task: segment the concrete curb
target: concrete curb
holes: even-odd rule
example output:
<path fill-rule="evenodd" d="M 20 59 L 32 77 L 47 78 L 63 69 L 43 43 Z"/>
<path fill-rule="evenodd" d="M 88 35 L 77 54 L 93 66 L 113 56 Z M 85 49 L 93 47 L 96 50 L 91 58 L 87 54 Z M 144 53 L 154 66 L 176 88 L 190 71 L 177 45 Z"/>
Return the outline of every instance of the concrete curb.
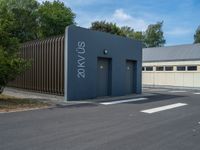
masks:
<path fill-rule="evenodd" d="M 135 94 L 123 96 L 109 97 L 102 97 L 94 99 L 90 99 L 75 101 L 64 101 L 64 97 L 62 96 L 60 96 L 45 94 L 29 91 L 25 91 L 27 90 L 13 88 L 7 87 L 4 92 L 3 94 L 6 95 L 15 97 L 19 98 L 23 98 L 36 100 L 49 103 L 51 106 L 48 108 L 57 108 L 76 107 L 93 106 L 102 105 L 99 103 L 104 102 L 115 101 L 120 100 L 124 100 L 138 98 L 150 96 L 156 95 L 152 93 Z"/>

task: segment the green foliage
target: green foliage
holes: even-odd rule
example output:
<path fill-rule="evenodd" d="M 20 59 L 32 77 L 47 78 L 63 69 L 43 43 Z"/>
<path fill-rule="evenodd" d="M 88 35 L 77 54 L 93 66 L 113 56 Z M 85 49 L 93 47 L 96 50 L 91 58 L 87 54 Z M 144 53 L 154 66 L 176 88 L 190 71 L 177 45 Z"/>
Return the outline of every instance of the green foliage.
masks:
<path fill-rule="evenodd" d="M 194 37 L 194 43 L 200 43 L 200 26 L 199 26 L 196 31 Z"/>
<path fill-rule="evenodd" d="M 35 0 L 0 0 L 0 19 L 6 21 L 3 23 L 6 28 L 8 28 L 9 33 L 14 37 L 18 39 L 20 43 L 21 43 L 32 40 L 44 38 L 61 34 L 64 34 L 65 30 L 65 27 L 72 24 L 76 24 L 75 23 L 74 21 L 75 15 L 71 10 L 71 9 L 65 6 L 62 2 L 58 1 L 50 2 L 46 1 L 41 4 L 39 3 Z M 13 21 L 9 23 L 11 24 L 7 24 L 6 20 Z"/>
<path fill-rule="evenodd" d="M 4 88 L 8 82 L 13 80 L 20 74 L 30 67 L 30 60 L 25 60 L 20 57 L 19 47 L 19 43 L 40 38 L 44 38 L 56 35 L 65 33 L 65 27 L 69 25 L 74 23 L 75 14 L 71 10 L 70 8 L 65 7 L 64 3 L 58 1 L 50 2 L 44 2 L 41 4 L 34 0 L 0 0 L 0 94 L 3 90 L 3 86 Z"/>
<path fill-rule="evenodd" d="M 122 27 L 121 26 L 121 30 L 124 36 L 130 38 L 141 41 L 143 42 L 144 40 L 144 36 L 143 32 L 139 31 L 133 31 L 135 30 L 130 27 L 126 26 Z"/>
<path fill-rule="evenodd" d="M 10 81 L 11 81 L 16 78 L 16 76 L 23 72 L 26 69 L 30 66 L 30 62 L 23 59 L 19 57 L 19 42 L 18 38 L 14 37 L 12 31 L 12 26 L 16 25 L 15 24 L 15 22 L 11 13 L 9 13 L 7 9 L 0 9 L 1 13 L 0 14 L 0 93 L 2 93 L 4 85 L 5 86 Z M 2 12 L 3 10 L 3 14 Z"/>
<path fill-rule="evenodd" d="M 134 34 L 134 39 L 144 42 L 144 33 L 141 31 L 136 31 Z"/>
<path fill-rule="evenodd" d="M 90 29 L 94 30 L 99 31 L 110 33 L 112 34 L 119 35 L 123 36 L 123 34 L 120 28 L 121 27 L 118 27 L 115 23 L 111 23 L 104 21 L 96 21 L 92 23 Z"/>
<path fill-rule="evenodd" d="M 134 40 L 134 29 L 130 28 L 132 27 L 125 26 L 123 27 L 120 28 L 120 29 L 122 33 L 122 35 L 129 38 L 133 38 Z"/>
<path fill-rule="evenodd" d="M 42 36 L 43 37 L 47 37 L 62 34 L 65 32 L 65 27 L 72 24 L 75 24 L 74 20 L 75 16 L 75 15 L 71 10 L 70 8 L 65 7 L 64 3 L 57 1 L 52 2 L 46 1 L 39 7 L 38 15 L 39 14 L 40 29 Z"/>
<path fill-rule="evenodd" d="M 90 28 L 91 29 L 104 32 L 108 32 L 109 33 L 118 35 L 134 39 L 138 40 L 143 42 L 143 46 L 146 47 L 159 47 L 164 45 L 165 43 L 165 41 L 162 29 L 163 23 L 164 22 L 159 22 L 155 24 L 149 25 L 146 31 L 145 32 L 139 31 L 134 31 L 134 29 L 130 27 L 126 26 L 119 28 L 115 23 L 111 23 L 104 21 L 95 21 L 97 22 L 93 22 Z"/>
<path fill-rule="evenodd" d="M 30 40 L 37 39 L 38 37 L 38 32 L 39 28 L 37 18 L 38 18 L 37 13 L 37 11 L 39 4 L 36 0 L 1 0 L 0 12 L 2 21 L 3 20 L 7 20 L 8 18 L 12 20 L 12 25 L 7 25 L 7 26 L 9 29 L 9 34 L 10 32 L 13 36 L 14 37 L 18 38 L 20 42 L 24 42 Z"/>
<path fill-rule="evenodd" d="M 134 31 L 134 29 L 130 27 L 126 26 L 119 28 L 121 27 L 119 27 L 114 23 L 103 21 L 96 21 L 92 23 L 90 29 L 100 31 L 109 33 L 117 35 L 126 37 L 138 40 L 143 42 L 144 40 L 144 33 L 140 31 Z"/>
<path fill-rule="evenodd" d="M 20 57 L 19 47 L 19 43 L 22 43 L 31 40 L 62 34 L 65 32 L 65 27 L 69 25 L 74 23 L 75 14 L 71 10 L 70 8 L 65 7 L 64 3 L 58 1 L 50 2 L 44 2 L 41 4 L 34 0 L 0 0 L 0 94 L 3 90 L 3 86 L 4 88 L 8 82 L 13 80 L 20 74 L 30 67 L 30 60 L 25 60 Z"/>
<path fill-rule="evenodd" d="M 23 72 L 28 68 L 30 67 L 30 62 L 27 61 L 21 58 L 16 55 L 11 56 L 6 53 L 1 47 L 0 49 L 0 87 L 4 87 L 10 81 L 14 80 L 19 74 Z"/>
<path fill-rule="evenodd" d="M 26 60 L 23 59 L 19 57 L 19 52 L 18 54 L 17 48 L 18 42 L 17 44 L 15 40 L 14 43 L 12 37 L 11 40 L 7 43 L 12 44 L 12 46 L 8 45 L 7 48 L 5 44 L 4 47 L 0 46 L 0 95 L 3 91 L 3 87 L 5 87 L 6 86 L 8 82 L 13 80 L 20 74 L 30 67 L 30 61 Z M 16 49 L 12 49 L 14 47 L 16 47 Z M 2 35 L 0 35 L 1 39 L 2 37 Z M 7 38 L 8 40 L 8 37 Z M 11 50 L 10 48 L 11 47 Z"/>
<path fill-rule="evenodd" d="M 145 35 L 144 42 L 146 47 L 160 47 L 164 45 L 166 41 L 165 41 L 162 29 L 163 23 L 164 22 L 157 22 L 159 23 L 149 25 L 145 33 Z"/>

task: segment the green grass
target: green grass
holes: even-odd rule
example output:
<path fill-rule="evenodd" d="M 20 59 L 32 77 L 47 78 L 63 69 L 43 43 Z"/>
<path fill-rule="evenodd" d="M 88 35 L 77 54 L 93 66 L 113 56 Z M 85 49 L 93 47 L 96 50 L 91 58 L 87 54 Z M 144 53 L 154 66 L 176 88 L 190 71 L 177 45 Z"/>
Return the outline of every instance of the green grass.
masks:
<path fill-rule="evenodd" d="M 27 99 L 22 99 L 14 97 L 4 95 L 0 95 L 0 112 L 1 112 L 18 111 L 26 109 L 41 108 L 50 106 L 49 105 L 48 103 L 47 103 L 35 100 Z"/>

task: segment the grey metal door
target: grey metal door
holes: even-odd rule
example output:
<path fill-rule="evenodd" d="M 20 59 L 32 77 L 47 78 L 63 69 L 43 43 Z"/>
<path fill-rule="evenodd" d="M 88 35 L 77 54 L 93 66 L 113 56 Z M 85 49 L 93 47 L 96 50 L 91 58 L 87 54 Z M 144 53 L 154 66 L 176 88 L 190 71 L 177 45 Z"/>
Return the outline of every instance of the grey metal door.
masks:
<path fill-rule="evenodd" d="M 103 96 L 108 96 L 109 94 L 110 84 L 109 86 L 110 80 L 110 60 L 106 58 L 98 58 L 97 67 L 97 95 L 98 97 Z"/>
<path fill-rule="evenodd" d="M 126 61 L 126 92 L 127 94 L 131 94 L 134 93 L 134 61 Z"/>

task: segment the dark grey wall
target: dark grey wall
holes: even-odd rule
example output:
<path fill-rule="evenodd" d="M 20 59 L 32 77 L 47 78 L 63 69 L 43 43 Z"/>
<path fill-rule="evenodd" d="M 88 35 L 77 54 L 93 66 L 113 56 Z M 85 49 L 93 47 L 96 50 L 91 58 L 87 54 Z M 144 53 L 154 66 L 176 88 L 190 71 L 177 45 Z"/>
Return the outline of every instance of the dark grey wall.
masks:
<path fill-rule="evenodd" d="M 130 60 L 137 61 L 136 69 L 137 73 L 136 79 L 136 93 L 139 94 L 141 93 L 141 79 L 142 57 L 142 46 L 141 42 L 126 38 L 105 33 L 82 28 L 74 26 L 70 26 L 66 28 L 65 41 L 65 68 L 66 66 L 65 78 L 68 80 L 65 80 L 65 96 L 66 100 L 77 100 L 93 98 L 97 97 L 97 57 L 112 58 L 112 77 L 111 92 L 111 96 L 120 96 L 126 94 L 126 87 L 125 89 L 126 81 L 126 60 Z M 106 56 L 104 53 L 104 49 L 108 50 L 108 54 Z"/>

